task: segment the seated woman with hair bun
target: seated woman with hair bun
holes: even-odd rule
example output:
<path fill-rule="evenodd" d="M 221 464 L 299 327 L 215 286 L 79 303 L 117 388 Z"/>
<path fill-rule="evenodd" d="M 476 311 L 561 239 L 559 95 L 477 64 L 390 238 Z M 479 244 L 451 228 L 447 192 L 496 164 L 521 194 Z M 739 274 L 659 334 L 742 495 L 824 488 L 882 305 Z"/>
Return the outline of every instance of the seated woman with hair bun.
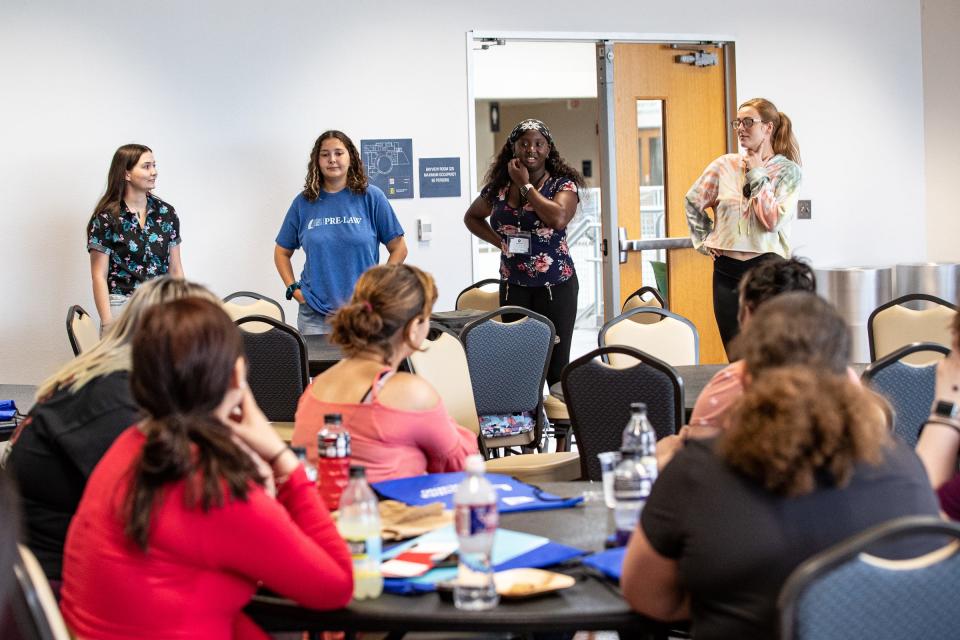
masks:
<path fill-rule="evenodd" d="M 658 477 L 626 551 L 621 584 L 625 598 L 637 612 L 662 620 L 692 619 L 694 638 L 776 638 L 777 596 L 790 573 L 806 559 L 866 529 L 904 515 L 938 515 L 937 503 L 919 458 L 904 443 L 891 436 L 882 399 L 849 379 L 845 371 L 851 343 L 845 322 L 830 304 L 810 293 L 785 293 L 761 305 L 740 337 L 745 365 L 744 392 L 730 410 L 728 428 L 715 439 L 691 440 Z M 821 359 L 782 365 L 782 351 L 806 344 L 813 348 Z M 918 549 L 884 546 L 882 556 L 901 557 Z"/>
<path fill-rule="evenodd" d="M 427 381 L 414 374 L 397 371 L 399 364 L 421 346 L 429 331 L 430 315 L 437 293 L 433 277 L 417 268 L 407 265 L 380 265 L 367 270 L 358 280 L 351 300 L 332 316 L 331 341 L 342 347 L 347 357 L 317 377 L 301 398 L 298 406 L 292 444 L 307 447 L 309 459 L 316 461 L 318 435 L 325 414 L 338 413 L 351 436 L 352 458 L 355 463 L 365 465 L 370 483 L 426 473 L 458 471 L 464 469 L 466 457 L 477 452 L 476 435 L 458 424 L 448 415 L 440 397 Z"/>

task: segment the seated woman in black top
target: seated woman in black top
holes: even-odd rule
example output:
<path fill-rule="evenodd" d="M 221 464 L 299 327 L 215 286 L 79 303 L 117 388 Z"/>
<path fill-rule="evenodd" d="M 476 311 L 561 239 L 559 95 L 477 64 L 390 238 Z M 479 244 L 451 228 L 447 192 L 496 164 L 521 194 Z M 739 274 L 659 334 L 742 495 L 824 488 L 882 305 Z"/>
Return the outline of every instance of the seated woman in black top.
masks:
<path fill-rule="evenodd" d="M 97 345 L 69 362 L 39 387 L 36 405 L 14 435 L 8 463 L 19 485 L 26 522 L 26 543 L 36 556 L 50 581 L 60 581 L 63 547 L 67 529 L 93 468 L 120 433 L 140 419 L 139 412 L 129 389 L 130 345 L 134 330 L 145 310 L 154 305 L 189 296 L 197 296 L 219 301 L 216 297 L 202 286 L 167 276 L 151 280 L 137 289 L 118 320 L 114 322 Z"/>
<path fill-rule="evenodd" d="M 699 640 L 713 638 L 776 638 L 776 599 L 784 581 L 799 564 L 811 556 L 874 525 L 905 515 L 937 515 L 938 507 L 920 461 L 907 446 L 890 436 L 886 414 L 880 398 L 850 380 L 845 373 L 851 343 L 843 320 L 829 304 L 811 293 L 785 293 L 763 304 L 738 340 L 746 364 L 745 393 L 731 409 L 729 429 L 715 439 L 691 441 L 660 474 L 631 540 L 624 563 L 622 585 L 624 595 L 636 611 L 665 621 L 692 618 L 694 635 Z M 823 360 L 803 365 L 765 368 L 765 361 L 783 361 L 783 350 L 819 351 Z"/>

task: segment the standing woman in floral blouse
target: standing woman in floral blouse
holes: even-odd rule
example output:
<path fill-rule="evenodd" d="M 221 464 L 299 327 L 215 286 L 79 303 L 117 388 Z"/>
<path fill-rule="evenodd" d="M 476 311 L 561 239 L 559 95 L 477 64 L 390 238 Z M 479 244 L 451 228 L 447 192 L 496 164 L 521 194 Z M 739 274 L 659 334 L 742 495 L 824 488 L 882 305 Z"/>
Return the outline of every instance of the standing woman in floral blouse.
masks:
<path fill-rule="evenodd" d="M 172 206 L 152 194 L 157 178 L 156 163 L 151 149 L 141 144 L 126 144 L 116 150 L 109 169 L 106 188 L 89 221 L 87 231 L 94 299 L 101 322 L 101 332 L 117 317 L 135 289 L 149 279 L 166 274 L 179 278 L 184 277 L 179 250 L 181 239 L 178 218 Z"/>
<path fill-rule="evenodd" d="M 558 340 L 553 352 L 547 375 L 550 384 L 560 380 L 560 373 L 568 362 L 577 306 L 578 281 L 566 239 L 566 227 L 574 216 L 579 200 L 578 189 L 584 185 L 582 176 L 562 159 L 545 124 L 539 120 L 527 119 L 516 125 L 488 172 L 480 195 L 469 207 L 464 217 L 465 224 L 471 233 L 501 249 L 500 283 L 500 304 L 521 306 L 548 317 L 555 326 Z"/>
<path fill-rule="evenodd" d="M 793 133 L 791 120 L 767 99 L 756 98 L 743 102 L 731 124 L 738 137 L 740 153 L 723 155 L 711 163 L 686 195 L 686 213 L 694 248 L 714 258 L 713 291 L 714 312 L 725 348 L 738 333 L 738 287 L 741 277 L 768 252 L 790 259 L 789 229 L 795 215 L 801 176 L 799 147 Z M 714 220 L 704 212 L 713 209 Z"/>

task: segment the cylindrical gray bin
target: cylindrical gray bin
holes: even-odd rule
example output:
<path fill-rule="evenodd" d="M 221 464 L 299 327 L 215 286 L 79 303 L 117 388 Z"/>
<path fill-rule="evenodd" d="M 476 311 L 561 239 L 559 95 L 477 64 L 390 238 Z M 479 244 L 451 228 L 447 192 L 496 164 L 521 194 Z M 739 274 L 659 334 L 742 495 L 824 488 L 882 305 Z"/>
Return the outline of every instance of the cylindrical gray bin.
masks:
<path fill-rule="evenodd" d="M 952 303 L 957 303 L 958 280 L 960 276 L 960 265 L 953 263 L 905 263 L 896 265 L 895 276 L 895 297 L 916 293 L 921 293 L 933 295 Z M 911 308 L 920 309 L 925 307 L 927 303 L 919 302 L 913 302 L 906 305 Z"/>
<path fill-rule="evenodd" d="M 835 306 L 850 328 L 852 341 L 851 358 L 853 362 L 870 362 L 867 326 L 867 320 L 871 312 L 877 307 L 893 298 L 893 267 L 842 267 L 816 270 L 817 290 L 820 295 L 830 301 Z"/>

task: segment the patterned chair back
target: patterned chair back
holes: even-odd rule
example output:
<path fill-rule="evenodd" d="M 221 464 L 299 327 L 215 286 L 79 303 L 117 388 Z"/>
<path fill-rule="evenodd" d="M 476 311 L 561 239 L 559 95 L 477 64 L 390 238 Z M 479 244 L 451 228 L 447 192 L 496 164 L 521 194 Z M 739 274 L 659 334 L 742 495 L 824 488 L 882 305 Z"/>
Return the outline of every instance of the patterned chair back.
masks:
<path fill-rule="evenodd" d="M 273 318 L 265 316 L 248 316 L 235 321 L 242 333 L 247 363 L 248 383 L 260 408 L 271 422 L 293 422 L 298 402 L 308 383 L 308 358 L 306 344 L 297 330 Z M 262 323 L 270 326 L 268 331 L 248 331 L 247 327 L 251 325 L 258 328 Z"/>
<path fill-rule="evenodd" d="M 949 349 L 941 345 L 932 343 L 915 343 L 898 349 L 868 366 L 862 375 L 863 381 L 872 389 L 887 399 L 894 411 L 892 428 L 894 433 L 911 447 L 916 446 L 921 428 L 928 417 L 935 393 L 936 363 L 949 353 Z M 907 362 L 915 354 L 921 354 L 929 364 L 917 366 Z"/>
<path fill-rule="evenodd" d="M 601 473 L 597 453 L 619 450 L 623 431 L 630 417 L 630 405 L 634 402 L 646 402 L 650 420 L 658 439 L 678 432 L 684 421 L 684 400 L 682 379 L 670 365 L 636 349 L 617 345 L 597 349 L 571 362 L 564 370 L 562 377 L 563 394 L 570 416 L 580 456 L 583 477 L 592 480 L 601 480 Z M 625 368 L 618 368 L 603 362 L 601 358 L 616 355 L 629 359 L 634 364 Z"/>
<path fill-rule="evenodd" d="M 852 638 L 869 638 L 873 640 L 889 640 L 909 638 L 956 638 L 960 627 L 960 610 L 955 601 L 960 588 L 960 524 L 945 522 L 931 516 L 909 516 L 879 525 L 813 557 L 799 566 L 786 582 L 779 597 L 781 639 L 786 640 L 844 640 Z M 896 543 L 900 549 L 913 547 L 926 552 L 906 560 L 889 560 L 868 554 L 878 545 Z"/>

